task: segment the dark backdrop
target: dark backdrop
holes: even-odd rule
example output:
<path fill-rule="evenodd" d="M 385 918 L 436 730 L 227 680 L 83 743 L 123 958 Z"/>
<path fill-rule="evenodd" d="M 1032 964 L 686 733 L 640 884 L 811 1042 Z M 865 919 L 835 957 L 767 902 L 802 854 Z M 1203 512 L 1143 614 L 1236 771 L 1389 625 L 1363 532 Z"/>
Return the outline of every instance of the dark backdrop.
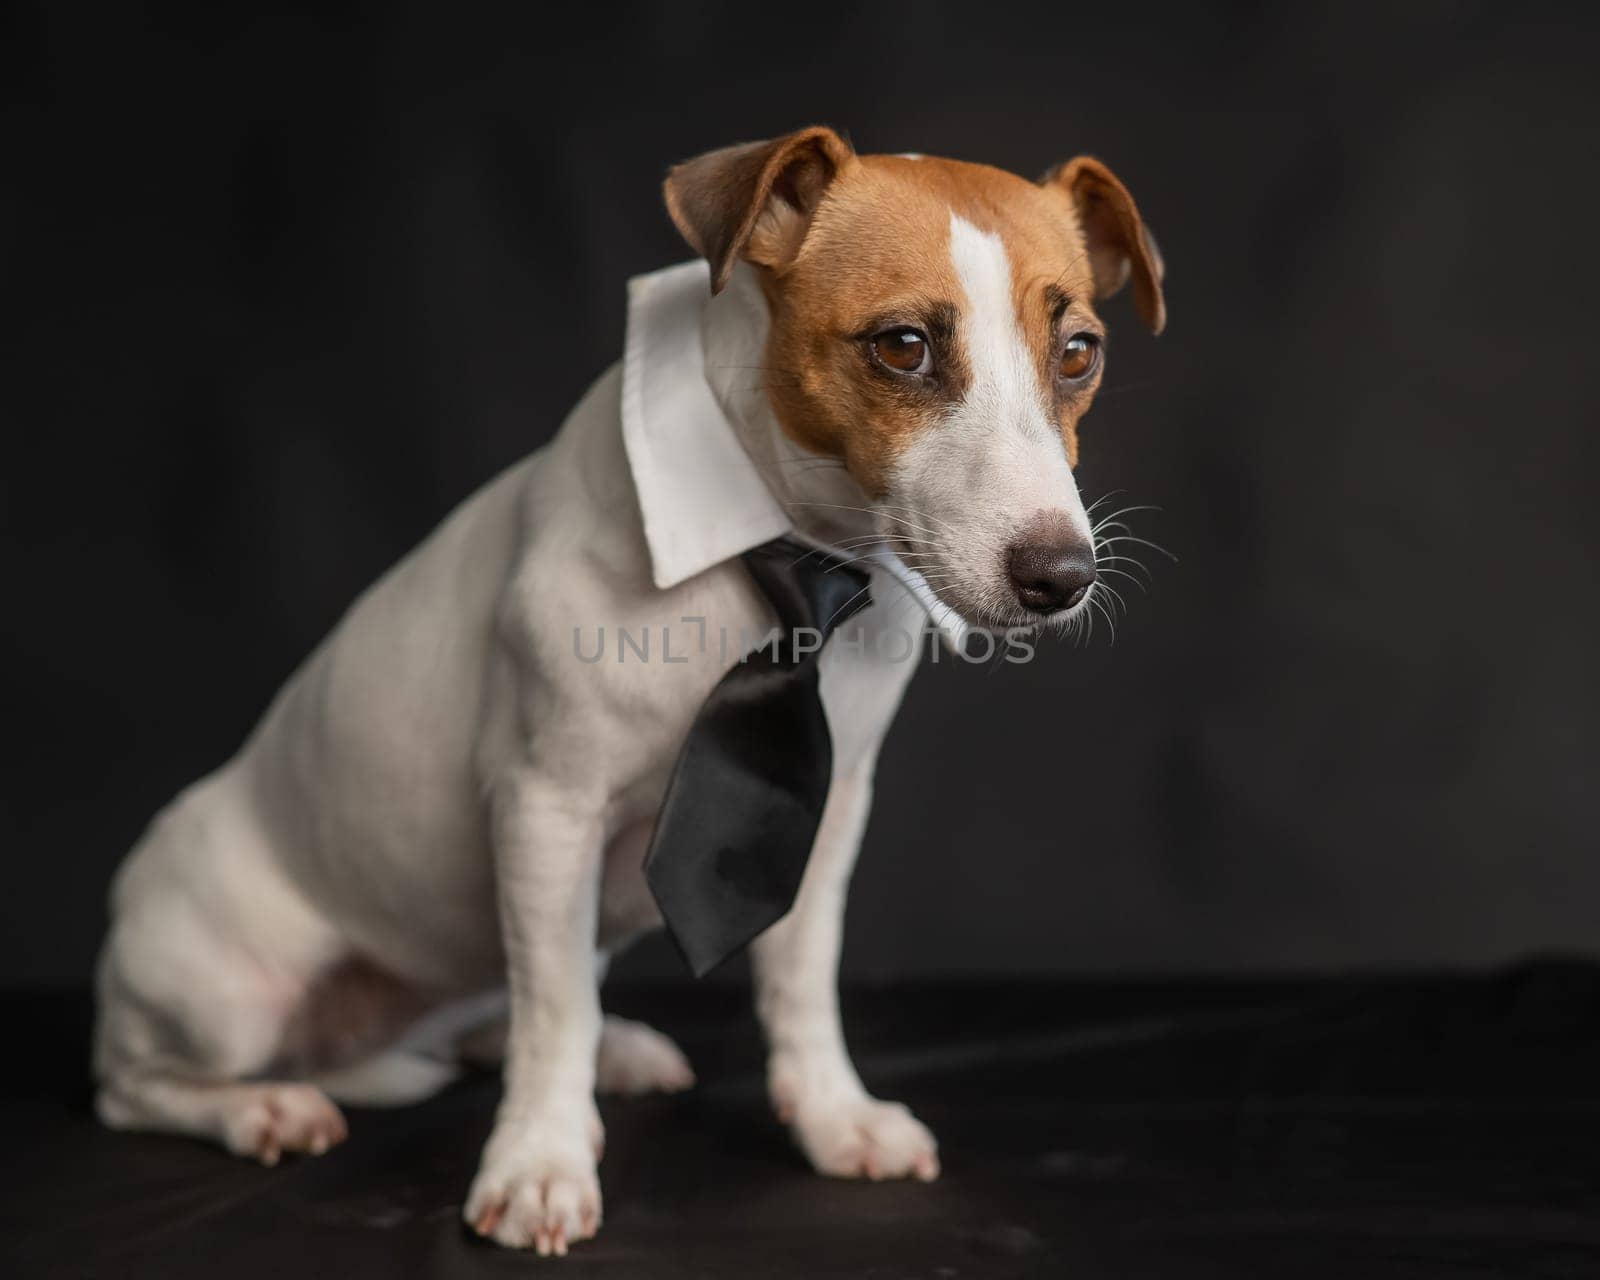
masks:
<path fill-rule="evenodd" d="M 625 278 L 685 256 L 658 204 L 664 166 L 706 148 L 822 120 L 847 129 L 860 149 L 943 153 L 1034 173 L 1080 150 L 1102 155 L 1129 183 L 1158 233 L 1170 268 L 1171 329 L 1152 342 L 1118 300 L 1108 384 L 1084 431 L 1083 488 L 1162 508 L 1136 517 L 1138 531 L 1172 549 L 1109 643 L 1047 649 L 1029 668 L 925 670 L 890 741 L 851 915 L 847 962 L 853 973 L 1433 966 L 1590 943 L 1600 918 L 1593 793 L 1597 775 L 1597 413 L 1592 367 L 1597 107 L 1591 30 L 1556 10 L 1512 20 L 1505 5 L 1278 6 L 850 7 L 609 6 L 564 19 L 531 5 L 488 19 L 450 8 L 308 6 L 244 19 L 236 6 L 10 8 L 0 40 L 4 344 L 0 695 L 6 712 L 0 979 L 77 980 L 89 970 L 111 870 L 159 804 L 231 753 L 277 686 L 362 587 L 477 485 L 546 438 L 587 383 L 619 353 Z"/>

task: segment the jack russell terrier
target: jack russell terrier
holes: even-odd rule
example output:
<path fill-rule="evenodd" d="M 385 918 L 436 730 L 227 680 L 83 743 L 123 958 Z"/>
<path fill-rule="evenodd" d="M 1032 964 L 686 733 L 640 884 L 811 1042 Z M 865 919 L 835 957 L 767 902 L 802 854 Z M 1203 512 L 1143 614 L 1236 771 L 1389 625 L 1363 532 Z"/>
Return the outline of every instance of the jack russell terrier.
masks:
<path fill-rule="evenodd" d="M 936 1139 L 905 1107 L 868 1094 L 842 1039 L 835 988 L 846 888 L 867 818 L 876 755 L 914 665 L 889 632 L 1002 630 L 1080 621 L 1096 593 L 1097 543 L 1074 481 L 1078 425 L 1103 375 L 1103 325 L 1092 306 L 1131 279 L 1138 312 L 1153 332 L 1163 328 L 1162 263 L 1126 189 L 1098 160 L 1077 157 L 1034 183 L 990 167 L 917 156 L 862 156 L 826 127 L 772 140 L 718 150 L 672 168 L 663 186 L 670 217 L 700 259 L 631 281 L 624 360 L 599 378 L 548 445 L 486 485 L 362 597 L 284 687 L 237 756 L 159 813 L 114 880 L 111 931 L 98 965 L 97 1112 L 108 1126 L 195 1134 L 272 1165 L 283 1152 L 323 1153 L 347 1134 L 335 1101 L 402 1104 L 437 1091 L 465 1060 L 502 1060 L 505 1094 L 463 1209 L 468 1225 L 501 1244 L 560 1254 L 600 1225 L 598 1091 L 680 1090 L 694 1081 L 684 1055 L 659 1031 L 602 1014 L 597 992 L 609 958 L 662 919 L 641 867 L 678 753 L 709 694 L 773 614 L 739 560 L 750 548 L 787 536 L 868 566 L 875 600 L 816 661 L 833 747 L 819 827 L 791 910 L 750 945 L 756 1004 L 768 1044 L 770 1100 L 817 1171 L 838 1177 L 936 1177 Z"/>

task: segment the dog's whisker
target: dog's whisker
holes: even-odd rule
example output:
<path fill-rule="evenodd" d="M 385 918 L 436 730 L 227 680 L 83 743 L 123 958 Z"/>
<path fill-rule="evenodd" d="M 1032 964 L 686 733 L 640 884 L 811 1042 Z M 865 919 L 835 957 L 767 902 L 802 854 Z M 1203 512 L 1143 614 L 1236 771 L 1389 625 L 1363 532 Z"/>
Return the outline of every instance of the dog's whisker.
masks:
<path fill-rule="evenodd" d="M 1107 514 L 1106 519 L 1142 511 L 1159 511 L 1163 509 L 1157 504 L 1142 503 L 1127 505 Z M 1119 495 L 1126 492 L 1122 490 L 1113 490 L 1110 494 L 1104 495 L 1102 500 L 1113 495 Z"/>
<path fill-rule="evenodd" d="M 932 513 L 898 505 L 879 504 L 879 509 L 886 512 L 897 511 L 909 511 L 921 518 L 933 521 L 946 531 L 953 533 L 957 532 L 952 525 Z"/>
<path fill-rule="evenodd" d="M 1091 598 L 1096 595 L 1102 593 L 1109 597 L 1122 612 L 1126 614 L 1126 602 L 1117 590 L 1109 584 L 1104 582 L 1097 582 L 1095 591 L 1091 592 Z"/>
<path fill-rule="evenodd" d="M 1127 492 L 1122 489 L 1115 489 L 1106 492 L 1092 502 L 1086 509 L 1085 514 L 1092 515 L 1099 506 L 1115 497 Z"/>
<path fill-rule="evenodd" d="M 795 499 L 791 499 L 789 505 L 827 508 L 849 512 L 871 515 L 875 514 L 872 509 L 855 505 Z"/>
<path fill-rule="evenodd" d="M 938 531 L 917 525 L 893 514 L 882 508 L 871 508 L 854 505 L 795 499 L 791 499 L 785 504 L 791 506 L 815 507 L 882 517 L 893 522 L 900 527 L 912 528 L 919 532 L 932 536 L 939 536 Z"/>
<path fill-rule="evenodd" d="M 881 540 L 875 536 L 867 536 L 829 544 L 829 550 L 836 553 L 858 550 L 864 547 L 873 547 L 881 544 Z"/>
<path fill-rule="evenodd" d="M 1123 577 L 1139 586 L 1142 591 L 1148 591 L 1149 586 L 1153 581 L 1153 575 L 1141 565 L 1137 565 L 1132 570 L 1118 567 L 1116 561 L 1096 561 L 1096 571 L 1110 575 Z M 1117 561 L 1123 559 L 1118 556 Z"/>
<path fill-rule="evenodd" d="M 909 530 L 923 535 L 930 538 L 937 538 L 941 536 L 940 531 L 916 524 L 904 518 L 884 512 L 882 517 L 891 522 L 892 527 L 898 530 Z"/>
<path fill-rule="evenodd" d="M 1110 644 L 1114 647 L 1116 640 L 1116 627 L 1115 620 L 1111 613 L 1092 592 L 1087 602 L 1091 608 L 1099 611 L 1105 618 L 1110 635 Z"/>
<path fill-rule="evenodd" d="M 1178 558 L 1158 543 L 1134 534 L 1126 520 L 1127 516 L 1143 511 L 1159 511 L 1159 507 L 1149 504 L 1129 504 L 1104 513 L 1091 524 L 1091 540 L 1097 577 L 1086 603 L 1105 618 L 1114 645 L 1116 636 L 1116 620 L 1119 615 L 1126 616 L 1129 612 L 1126 600 L 1110 581 L 1111 577 L 1122 577 L 1147 594 L 1154 576 L 1147 564 L 1127 550 L 1128 546 L 1147 547 L 1176 563 Z M 1096 502 L 1090 510 L 1097 510 L 1107 495 Z"/>
<path fill-rule="evenodd" d="M 1132 535 L 1118 535 L 1100 540 L 1107 545 L 1128 542 L 1147 547 L 1166 557 L 1174 563 L 1178 563 L 1178 558 L 1164 547 L 1152 541 Z"/>
<path fill-rule="evenodd" d="M 1122 507 L 1112 512 L 1107 513 L 1096 523 L 1095 527 L 1105 527 L 1107 522 L 1128 515 L 1144 511 L 1160 512 L 1163 508 L 1152 504 L 1139 504 Z"/>
<path fill-rule="evenodd" d="M 1133 527 L 1122 517 L 1146 510 L 1160 510 L 1160 507 L 1123 507 L 1123 509 L 1109 512 L 1094 523 L 1089 533 L 1098 534 L 1108 530 L 1121 530 L 1125 533 L 1133 533 Z"/>
<path fill-rule="evenodd" d="M 870 583 L 863 586 L 835 610 L 822 625 L 820 629 L 825 635 L 834 621 L 852 605 L 862 595 L 870 592 Z"/>
<path fill-rule="evenodd" d="M 1135 575 L 1123 570 L 1099 566 L 1097 572 L 1103 574 L 1109 574 L 1123 577 L 1135 585 L 1143 592 L 1148 593 L 1148 587 L 1144 581 Z"/>

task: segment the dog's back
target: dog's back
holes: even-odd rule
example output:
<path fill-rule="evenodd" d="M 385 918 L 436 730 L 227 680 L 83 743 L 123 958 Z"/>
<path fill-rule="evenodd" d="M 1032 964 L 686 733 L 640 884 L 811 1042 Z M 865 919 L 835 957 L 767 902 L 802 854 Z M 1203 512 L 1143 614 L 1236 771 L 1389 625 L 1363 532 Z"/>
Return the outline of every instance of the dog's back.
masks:
<path fill-rule="evenodd" d="M 137 1080 L 162 1075 L 195 1080 L 239 1080 L 287 1060 L 334 1067 L 380 1044 L 404 1025 L 370 1026 L 390 1014 L 407 1023 L 430 1004 L 504 981 L 479 768 L 516 713 L 495 639 L 496 615 L 533 521 L 581 526 L 588 496 L 571 485 L 540 485 L 539 473 L 558 444 L 511 467 L 456 509 L 433 534 L 364 593 L 286 684 L 234 759 L 186 790 L 156 816 L 116 876 L 111 895 L 112 928 L 99 960 L 95 1063 L 102 1116 L 114 1125 L 214 1131 L 212 1107 L 171 1107 L 142 1095 Z M 616 379 L 612 374 L 572 417 L 569 436 L 614 430 Z M 334 1140 L 334 1119 L 313 1101 L 294 1096 L 273 1105 L 305 1111 L 306 1142 Z M 235 1150 L 257 1151 L 258 1135 L 236 1125 L 222 1136 Z M 337 1020 L 319 1016 L 316 1001 L 343 1003 Z M 320 1025 L 334 1033 L 309 1043 L 306 1030 Z M 530 504 L 553 502 L 560 510 L 530 513 Z"/>

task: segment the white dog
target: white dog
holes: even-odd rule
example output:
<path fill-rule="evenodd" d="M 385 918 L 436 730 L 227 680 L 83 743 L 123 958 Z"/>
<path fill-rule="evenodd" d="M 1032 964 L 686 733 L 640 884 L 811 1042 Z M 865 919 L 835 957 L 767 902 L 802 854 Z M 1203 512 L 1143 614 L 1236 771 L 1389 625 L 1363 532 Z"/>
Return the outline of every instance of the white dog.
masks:
<path fill-rule="evenodd" d="M 703 259 L 632 282 L 625 359 L 596 382 L 549 445 L 481 489 L 363 597 L 285 686 L 238 755 L 161 811 L 119 874 L 99 974 L 98 1111 L 108 1125 L 198 1134 L 271 1164 L 285 1151 L 319 1153 L 346 1135 L 334 1098 L 401 1103 L 440 1088 L 462 1055 L 494 1050 L 485 992 L 500 996 L 505 1097 L 463 1210 L 468 1224 L 503 1244 L 558 1254 L 599 1227 L 597 1090 L 682 1089 L 693 1077 L 677 1046 L 649 1027 L 602 1016 L 597 993 L 608 957 L 660 921 L 640 864 L 673 762 L 698 706 L 772 616 L 737 555 L 784 533 L 874 559 L 875 599 L 821 654 L 822 693 L 835 740 L 832 787 L 797 903 L 750 948 L 774 1105 L 817 1170 L 837 1176 L 937 1176 L 936 1140 L 906 1109 L 865 1092 L 843 1042 L 834 987 L 846 887 L 868 812 L 876 753 L 913 668 L 904 645 L 880 640 L 937 622 L 997 630 L 1077 616 L 1093 592 L 1096 547 L 1073 478 L 1077 425 L 1100 379 L 1102 326 L 1090 304 L 1132 277 L 1139 311 L 1153 330 L 1162 327 L 1161 262 L 1125 189 L 1099 162 L 1080 157 L 1035 183 L 986 167 L 920 157 L 858 156 L 833 131 L 816 129 L 708 154 L 672 170 L 664 190 L 673 221 Z"/>

